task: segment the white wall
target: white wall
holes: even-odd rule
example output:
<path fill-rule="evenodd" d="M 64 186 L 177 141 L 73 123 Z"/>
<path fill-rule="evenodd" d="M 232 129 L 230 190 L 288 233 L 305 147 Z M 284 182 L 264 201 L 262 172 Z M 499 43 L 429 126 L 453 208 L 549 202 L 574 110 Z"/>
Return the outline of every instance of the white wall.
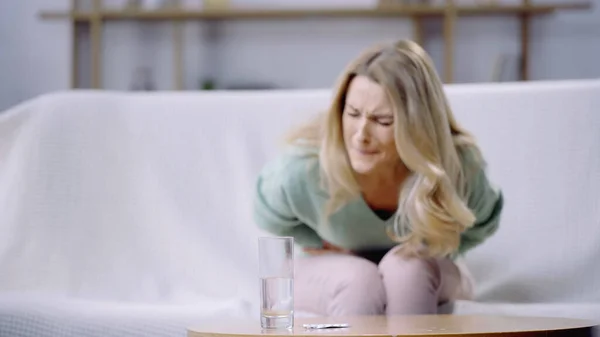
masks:
<path fill-rule="evenodd" d="M 16 76 L 17 72 L 12 69 L 17 63 L 17 57 L 20 53 L 20 44 L 14 33 L 15 31 L 10 27 L 15 27 L 19 25 L 17 18 L 20 14 L 20 9 L 6 1 L 0 1 L 0 109 L 6 106 L 10 103 L 14 102 L 22 97 L 19 91 L 23 86 L 20 76 Z M 13 15 L 5 15 L 12 11 Z"/>
<path fill-rule="evenodd" d="M 66 24 L 59 22 L 41 22 L 38 18 L 37 13 L 40 8 L 55 6 L 62 2 L 66 5 L 69 0 L 0 0 L 0 109 L 4 108 L 41 93 L 51 90 L 68 88 L 70 75 L 68 73 L 70 61 L 69 40 L 70 32 Z"/>
<path fill-rule="evenodd" d="M 271 83 L 282 87 L 295 88 L 330 86 L 346 63 L 363 48 L 378 40 L 412 37 L 410 21 L 399 19 L 364 20 L 346 19 L 312 20 L 268 22 L 251 21 L 219 23 L 209 27 L 206 23 L 186 23 L 186 89 L 195 89 L 203 77 L 213 75 L 225 86 L 241 82 Z M 44 92 L 68 88 L 70 76 L 69 25 L 60 21 L 41 21 L 37 13 L 43 9 L 66 9 L 70 0 L 0 0 L 0 110 Z M 533 25 L 531 60 L 531 75 L 533 79 L 567 79 L 600 77 L 600 0 L 595 0 L 595 9 L 587 12 L 568 12 L 536 19 Z M 146 64 L 154 66 L 159 89 L 171 89 L 171 28 L 169 24 L 155 23 L 136 24 L 132 22 L 109 23 L 104 33 L 104 86 L 109 89 L 128 89 L 131 75 L 136 66 Z M 458 26 L 456 54 L 456 82 L 490 81 L 494 63 L 500 54 L 511 56 L 514 68 L 518 51 L 518 22 L 512 18 L 463 18 Z M 426 47 L 440 67 L 443 48 L 439 22 L 428 22 L 428 42 Z"/>

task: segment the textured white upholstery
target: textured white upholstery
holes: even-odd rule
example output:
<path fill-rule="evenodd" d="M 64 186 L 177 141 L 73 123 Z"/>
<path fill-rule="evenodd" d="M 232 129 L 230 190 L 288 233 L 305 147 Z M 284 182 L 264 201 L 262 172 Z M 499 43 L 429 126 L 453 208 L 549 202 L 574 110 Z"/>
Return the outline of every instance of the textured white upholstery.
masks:
<path fill-rule="evenodd" d="M 506 197 L 506 205 L 500 231 L 484 245 L 469 255 L 468 262 L 478 280 L 478 297 L 479 301 L 528 303 L 535 302 L 600 302 L 600 294 L 600 196 L 600 81 L 541 83 L 531 85 L 479 86 L 476 96 L 463 90 L 451 90 L 452 103 L 460 120 L 476 134 L 488 158 L 491 178 L 502 187 Z"/>
<path fill-rule="evenodd" d="M 86 303 L 103 303 L 101 308 L 139 305 L 160 310 L 191 308 L 198 313 L 197 319 L 210 316 L 212 306 L 232 315 L 257 315 L 256 237 L 261 234 L 252 223 L 251 198 L 257 172 L 267 160 L 276 156 L 287 128 L 328 106 L 329 90 L 292 91 L 171 93 L 62 92 L 42 96 L 0 113 L 0 233 L 0 333 L 14 330 L 15 314 L 10 308 L 35 308 L 36 299 L 80 307 Z M 600 80 L 447 86 L 447 91 L 458 120 L 477 135 L 488 161 L 491 179 L 503 188 L 506 204 L 500 232 L 468 256 L 467 263 L 477 281 L 477 302 L 458 302 L 454 309 L 457 314 L 473 312 L 571 316 L 599 319 L 600 281 L 600 191 Z M 140 315 L 140 311 L 106 310 L 116 316 Z M 170 336 L 178 330 L 154 330 L 143 335 Z"/>

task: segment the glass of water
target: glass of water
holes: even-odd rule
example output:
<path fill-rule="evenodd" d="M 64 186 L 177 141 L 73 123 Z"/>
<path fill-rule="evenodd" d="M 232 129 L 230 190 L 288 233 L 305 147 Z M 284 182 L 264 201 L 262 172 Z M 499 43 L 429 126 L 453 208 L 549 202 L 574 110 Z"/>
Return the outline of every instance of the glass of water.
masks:
<path fill-rule="evenodd" d="M 294 241 L 292 237 L 261 237 L 258 242 L 259 258 L 259 268 L 261 311 L 260 309 L 261 321 L 261 327 L 264 329 L 292 329 L 294 322 L 294 297 L 293 293 L 294 265 L 293 251 Z"/>

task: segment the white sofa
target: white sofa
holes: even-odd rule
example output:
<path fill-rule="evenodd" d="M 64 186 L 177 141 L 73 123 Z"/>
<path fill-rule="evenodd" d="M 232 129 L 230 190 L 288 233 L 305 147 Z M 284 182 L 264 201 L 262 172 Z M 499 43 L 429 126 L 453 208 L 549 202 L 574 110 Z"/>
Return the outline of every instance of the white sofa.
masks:
<path fill-rule="evenodd" d="M 264 163 L 278 154 L 286 129 L 328 106 L 330 90 L 178 93 L 59 92 L 42 96 L 0 113 L 0 316 L 0 336 L 184 336 L 186 327 L 214 317 L 258 317 L 256 237 L 262 235 L 252 221 L 251 201 L 256 175 Z M 477 281 L 477 301 L 462 301 L 441 309 L 460 314 L 499 314 L 572 317 L 600 320 L 600 80 L 578 81 L 456 85 L 446 87 L 451 103 L 459 120 L 476 134 L 488 160 L 490 177 L 504 190 L 506 205 L 500 228 L 495 236 L 469 254 L 466 261 Z"/>

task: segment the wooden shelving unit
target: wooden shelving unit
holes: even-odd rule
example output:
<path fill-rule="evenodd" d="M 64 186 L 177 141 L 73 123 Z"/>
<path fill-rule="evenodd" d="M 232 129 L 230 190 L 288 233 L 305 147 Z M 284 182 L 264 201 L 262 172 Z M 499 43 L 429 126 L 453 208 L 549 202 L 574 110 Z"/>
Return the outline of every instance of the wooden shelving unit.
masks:
<path fill-rule="evenodd" d="M 42 11 L 39 16 L 44 20 L 69 20 L 73 26 L 72 47 L 73 58 L 72 71 L 72 88 L 78 88 L 78 47 L 77 37 L 78 27 L 82 24 L 88 25 L 90 30 L 91 50 L 91 75 L 92 87 L 97 89 L 102 88 L 101 71 L 102 26 L 112 21 L 166 21 L 175 24 L 174 35 L 174 89 L 178 90 L 183 89 L 183 37 L 181 21 L 272 20 L 312 18 L 410 18 L 413 24 L 413 39 L 420 44 L 424 44 L 423 21 L 426 17 L 443 19 L 444 55 L 443 79 L 447 83 L 452 83 L 454 74 L 453 67 L 454 42 L 456 21 L 461 17 L 476 16 L 517 16 L 520 21 L 521 60 L 520 75 L 521 80 L 529 80 L 529 50 L 530 20 L 535 15 L 547 15 L 564 10 L 584 10 L 592 8 L 589 1 L 582 2 L 570 1 L 552 4 L 535 4 L 530 0 L 521 0 L 521 5 L 486 5 L 464 6 L 455 5 L 454 0 L 446 0 L 446 4 L 442 6 L 416 5 L 394 6 L 382 6 L 370 9 L 261 9 L 209 8 L 201 10 L 178 9 L 144 10 L 105 10 L 101 0 L 93 0 L 93 8 L 88 11 L 76 11 L 75 0 L 72 0 L 71 11 Z"/>

